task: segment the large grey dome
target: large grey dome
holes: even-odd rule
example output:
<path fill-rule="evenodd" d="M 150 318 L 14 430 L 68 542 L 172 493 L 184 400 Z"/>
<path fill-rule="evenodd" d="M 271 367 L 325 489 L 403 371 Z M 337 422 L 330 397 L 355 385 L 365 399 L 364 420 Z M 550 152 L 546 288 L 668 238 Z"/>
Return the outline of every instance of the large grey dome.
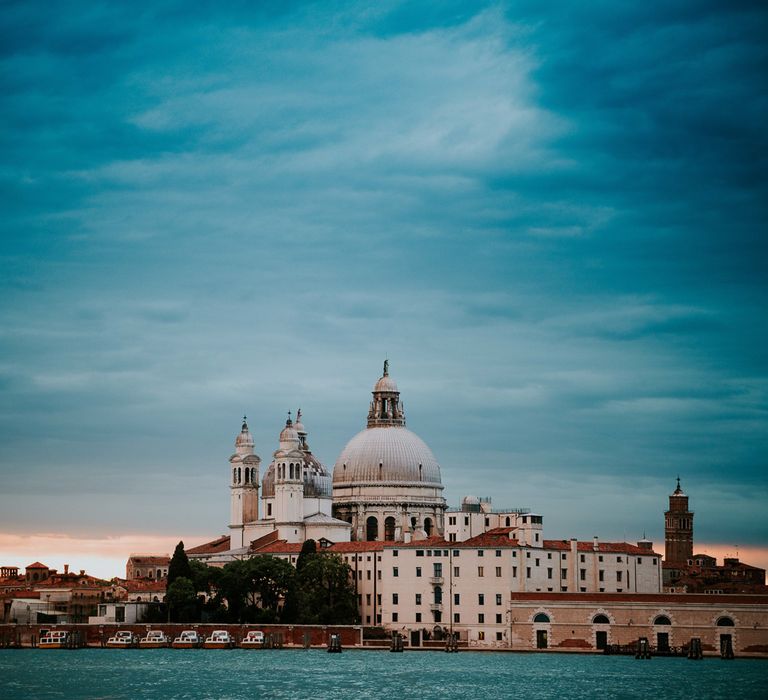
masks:
<path fill-rule="evenodd" d="M 370 483 L 394 482 L 415 484 L 420 483 L 441 484 L 440 469 L 436 459 L 427 445 L 414 433 L 402 426 L 366 428 L 352 438 L 342 451 L 334 467 L 333 480 L 334 485 L 353 482 L 357 484 Z"/>

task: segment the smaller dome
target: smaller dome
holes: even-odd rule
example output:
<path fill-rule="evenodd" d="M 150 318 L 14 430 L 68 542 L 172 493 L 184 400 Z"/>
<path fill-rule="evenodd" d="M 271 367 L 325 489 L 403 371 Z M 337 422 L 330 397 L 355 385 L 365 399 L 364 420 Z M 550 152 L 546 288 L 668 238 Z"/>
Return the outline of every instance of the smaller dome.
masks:
<path fill-rule="evenodd" d="M 248 452 L 252 452 L 254 445 L 254 441 L 252 436 L 249 431 L 245 415 L 243 418 L 243 423 L 241 428 L 241 432 L 237 435 L 235 443 L 236 452 L 239 454 L 244 454 Z"/>
<path fill-rule="evenodd" d="M 399 392 L 396 382 L 392 378 L 387 375 L 384 375 L 377 381 L 373 389 L 373 393 L 384 392 Z"/>
<path fill-rule="evenodd" d="M 293 425 L 292 421 L 289 417 L 286 423 L 285 428 L 280 432 L 279 440 L 281 443 L 286 442 L 290 443 L 299 441 L 298 433 Z"/>
<path fill-rule="evenodd" d="M 294 426 L 296 432 L 300 435 L 304 434 L 304 435 L 308 434 L 301 420 L 302 412 L 301 414 L 301 409 L 298 409 L 297 414 L 296 422 Z"/>

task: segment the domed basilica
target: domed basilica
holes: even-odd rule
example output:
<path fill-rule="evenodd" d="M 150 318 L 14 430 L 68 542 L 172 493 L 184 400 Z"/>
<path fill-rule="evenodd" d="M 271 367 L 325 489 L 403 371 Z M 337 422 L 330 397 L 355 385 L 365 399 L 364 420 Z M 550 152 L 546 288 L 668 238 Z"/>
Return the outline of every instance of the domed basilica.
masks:
<path fill-rule="evenodd" d="M 388 364 L 385 360 L 383 375 L 375 384 L 366 427 L 348 442 L 336 462 L 333 475 L 333 511 L 335 516 L 352 524 L 352 538 L 358 540 L 374 540 L 405 541 L 443 533 L 443 517 L 446 507 L 438 462 L 429 448 L 418 436 L 406 428 L 405 414 L 396 382 L 389 376 Z"/>
<path fill-rule="evenodd" d="M 397 384 L 389 375 L 388 364 L 385 360 L 383 375 L 374 385 L 366 427 L 347 443 L 336 462 L 332 478 L 324 466 L 311 452 L 299 410 L 295 425 L 289 416 L 278 438 L 279 445 L 262 479 L 259 474 L 261 459 L 254 453 L 254 442 L 245 419 L 235 442 L 235 453 L 229 458 L 231 478 L 230 555 L 246 551 L 252 542 L 266 538 L 298 542 L 311 538 L 319 541 L 338 542 L 353 540 L 409 541 L 443 534 L 445 502 L 438 463 L 428 446 L 416 435 L 405 427 L 405 416 Z"/>

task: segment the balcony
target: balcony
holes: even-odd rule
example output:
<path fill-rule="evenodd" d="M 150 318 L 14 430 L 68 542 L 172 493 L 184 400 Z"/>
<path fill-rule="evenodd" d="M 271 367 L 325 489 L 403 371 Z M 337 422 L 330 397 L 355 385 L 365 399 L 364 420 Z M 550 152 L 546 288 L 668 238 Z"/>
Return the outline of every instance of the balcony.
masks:
<path fill-rule="evenodd" d="M 441 603 L 432 603 L 430 606 L 430 610 L 433 612 L 442 612 L 443 606 Z"/>
<path fill-rule="evenodd" d="M 444 581 L 443 577 L 441 576 L 434 576 L 429 579 L 430 584 L 433 585 L 443 585 Z"/>

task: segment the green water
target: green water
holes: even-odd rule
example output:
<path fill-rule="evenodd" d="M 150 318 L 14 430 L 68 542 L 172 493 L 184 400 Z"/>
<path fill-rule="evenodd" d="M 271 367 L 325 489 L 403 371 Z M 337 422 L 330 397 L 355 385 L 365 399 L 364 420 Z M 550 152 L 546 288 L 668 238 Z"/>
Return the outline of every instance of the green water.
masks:
<path fill-rule="evenodd" d="M 75 650 L 0 650 L 0 696 L 1 700 L 61 698 L 117 699 L 156 698 L 161 700 L 182 699 L 323 698 L 338 699 L 367 698 L 400 700 L 446 698 L 495 700 L 499 698 L 678 698 L 688 700 L 703 698 L 768 698 L 768 661 L 739 659 L 733 661 L 660 658 L 640 662 L 632 657 L 462 652 L 458 654 L 431 652 L 394 654 L 384 651 L 346 651 L 338 656 L 318 650 L 123 650 L 95 649 Z"/>

